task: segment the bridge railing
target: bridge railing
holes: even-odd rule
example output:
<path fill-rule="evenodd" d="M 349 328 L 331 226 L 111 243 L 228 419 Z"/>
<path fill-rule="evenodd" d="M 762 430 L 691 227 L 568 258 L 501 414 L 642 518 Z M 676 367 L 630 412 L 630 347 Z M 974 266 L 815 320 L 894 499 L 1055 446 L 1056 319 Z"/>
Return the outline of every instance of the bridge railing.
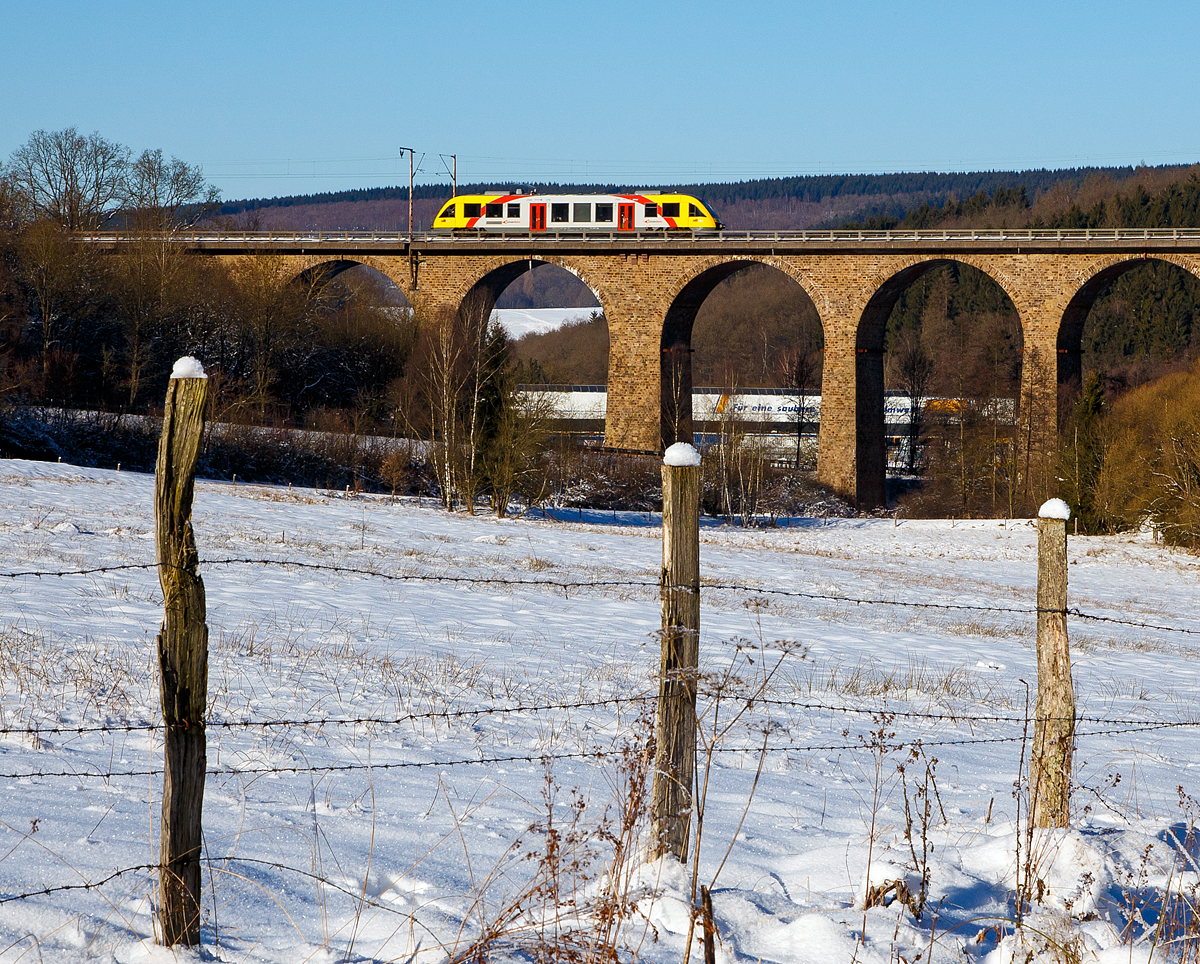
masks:
<path fill-rule="evenodd" d="M 607 243 L 652 241 L 690 243 L 697 241 L 822 243 L 1023 242 L 1200 241 L 1200 228 L 1095 228 L 1059 229 L 961 228 L 955 229 L 871 230 L 731 231 L 624 231 L 598 232 L 562 231 L 493 233 L 484 231 L 466 231 L 450 233 L 414 233 L 378 231 L 269 231 L 187 230 L 156 234 L 110 231 L 80 232 L 76 237 L 85 242 L 118 245 L 149 241 L 244 248 L 312 244 L 334 246 L 352 244 L 432 244 L 483 241 L 494 244 L 562 241 Z"/>

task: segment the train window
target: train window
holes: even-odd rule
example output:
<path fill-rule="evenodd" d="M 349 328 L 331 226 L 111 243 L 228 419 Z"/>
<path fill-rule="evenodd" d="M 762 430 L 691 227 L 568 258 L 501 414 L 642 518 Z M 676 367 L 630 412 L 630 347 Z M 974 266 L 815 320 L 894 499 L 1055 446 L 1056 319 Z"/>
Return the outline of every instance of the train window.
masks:
<path fill-rule="evenodd" d="M 551 222 L 564 223 L 569 221 L 569 203 L 551 203 Z"/>
<path fill-rule="evenodd" d="M 658 205 L 651 203 L 647 203 L 645 206 L 645 217 L 654 217 L 658 216 Z"/>
<path fill-rule="evenodd" d="M 596 222 L 604 222 L 611 223 L 613 220 L 613 203 L 596 203 L 595 218 Z"/>
<path fill-rule="evenodd" d="M 580 203 L 576 202 L 573 206 L 573 216 L 572 220 L 575 222 L 589 222 L 592 220 L 591 213 L 591 203 Z"/>
<path fill-rule="evenodd" d="M 448 204 L 438 217 L 445 218 L 451 218 L 455 217 L 456 205 L 454 204 Z"/>
<path fill-rule="evenodd" d="M 670 202 L 662 204 L 662 216 L 668 218 L 678 218 L 680 215 L 680 202 Z"/>
<path fill-rule="evenodd" d="M 481 214 L 481 205 L 478 203 L 464 203 L 464 211 L 463 216 L 466 218 L 478 218 Z"/>
<path fill-rule="evenodd" d="M 503 204 L 499 203 L 487 203 L 485 209 L 485 216 L 489 218 L 499 218 L 503 217 Z"/>
<path fill-rule="evenodd" d="M 689 217 L 696 218 L 702 218 L 706 216 L 703 211 L 698 205 L 689 202 Z"/>
<path fill-rule="evenodd" d="M 519 203 L 509 203 L 507 206 L 507 217 L 512 218 L 520 218 L 521 214 L 521 208 Z"/>

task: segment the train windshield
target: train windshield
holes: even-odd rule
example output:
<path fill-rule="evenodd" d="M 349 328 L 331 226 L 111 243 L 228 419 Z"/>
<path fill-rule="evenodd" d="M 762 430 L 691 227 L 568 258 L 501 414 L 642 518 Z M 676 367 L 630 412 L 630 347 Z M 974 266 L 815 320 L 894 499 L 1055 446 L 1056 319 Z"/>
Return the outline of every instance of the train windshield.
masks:
<path fill-rule="evenodd" d="M 707 216 L 711 216 L 715 223 L 715 227 L 719 230 L 724 230 L 725 226 L 717 215 L 712 207 L 705 202 L 701 202 L 701 212 L 698 216 L 702 217 Z"/>

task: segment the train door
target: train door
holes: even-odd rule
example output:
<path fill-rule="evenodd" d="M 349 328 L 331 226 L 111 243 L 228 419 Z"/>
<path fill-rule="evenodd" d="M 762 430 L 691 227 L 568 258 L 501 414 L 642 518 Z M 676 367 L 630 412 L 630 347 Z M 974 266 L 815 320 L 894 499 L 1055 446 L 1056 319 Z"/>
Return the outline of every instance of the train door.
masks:
<path fill-rule="evenodd" d="M 530 231 L 542 231 L 546 230 L 546 204 L 534 204 L 530 203 Z"/>
<path fill-rule="evenodd" d="M 634 220 L 635 204 L 618 204 L 618 230 L 634 230 L 635 225 Z"/>

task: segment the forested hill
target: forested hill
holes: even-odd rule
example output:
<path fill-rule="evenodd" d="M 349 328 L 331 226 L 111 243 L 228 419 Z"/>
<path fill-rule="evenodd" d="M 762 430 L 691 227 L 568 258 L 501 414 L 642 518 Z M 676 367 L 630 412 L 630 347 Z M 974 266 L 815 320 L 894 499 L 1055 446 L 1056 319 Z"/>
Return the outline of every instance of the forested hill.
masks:
<path fill-rule="evenodd" d="M 1183 179 L 1187 166 L 1155 168 L 1101 167 L 1044 170 L 937 173 L 930 172 L 871 175 L 817 175 L 710 184 L 641 185 L 525 183 L 520 182 L 459 184 L 459 193 L 479 193 L 496 190 L 534 192 L 626 193 L 649 190 L 678 191 L 699 196 L 714 205 L 727 225 L 734 229 L 795 229 L 838 226 L 851 222 L 898 222 L 922 207 L 938 209 L 957 200 L 1023 188 L 1030 199 L 1054 192 L 1073 194 L 1086 183 L 1104 182 L 1112 186 L 1136 177 Z M 408 187 L 384 187 L 367 189 L 225 202 L 218 214 L 252 226 L 299 229 L 401 229 L 407 224 Z M 416 186 L 413 193 L 416 228 L 428 227 L 441 202 L 450 195 L 449 184 Z"/>

